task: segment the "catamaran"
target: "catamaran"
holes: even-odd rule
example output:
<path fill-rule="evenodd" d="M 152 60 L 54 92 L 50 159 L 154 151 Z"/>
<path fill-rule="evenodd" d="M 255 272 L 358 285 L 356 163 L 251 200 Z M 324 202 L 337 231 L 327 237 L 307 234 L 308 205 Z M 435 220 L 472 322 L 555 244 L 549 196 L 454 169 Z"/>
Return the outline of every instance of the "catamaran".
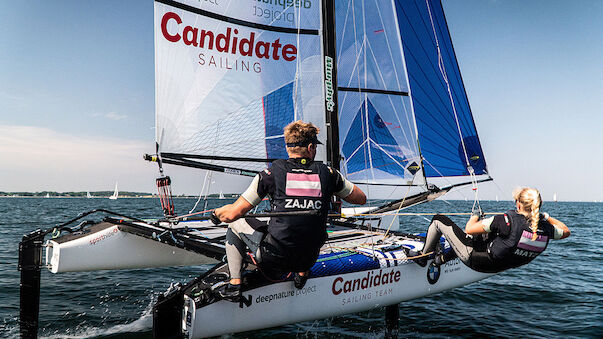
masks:
<path fill-rule="evenodd" d="M 38 230 L 25 236 L 20 246 L 21 294 L 21 332 L 24 337 L 37 335 L 41 267 L 46 267 L 53 273 L 216 263 L 212 269 L 188 283 L 173 285 L 159 297 L 153 312 L 153 333 L 156 338 L 175 337 L 196 338 L 263 328 L 357 312 L 383 306 L 397 314 L 398 303 L 475 282 L 490 275 L 471 270 L 457 259 L 440 266 L 421 267 L 408 259 L 423 248 L 424 237 L 396 230 L 400 209 L 436 199 L 456 187 L 492 180 L 489 176 L 442 7 L 439 0 L 364 0 L 235 1 L 155 0 L 156 153 L 144 157 L 159 164 L 158 189 L 164 217 L 154 222 L 101 209 L 86 212 L 50 230 Z M 164 165 L 169 164 L 251 177 L 268 166 L 274 159 L 286 157 L 283 126 L 298 119 L 311 122 L 321 128 L 317 158 L 340 170 L 371 196 L 387 189 L 405 192 L 396 199 L 379 206 L 338 209 L 336 203 L 328 225 L 329 237 L 304 289 L 297 290 L 288 276 L 274 282 L 263 275 L 250 259 L 244 291 L 238 303 L 221 299 L 214 289 L 227 281 L 224 240 L 227 225 L 212 225 L 204 215 L 175 215 L 169 177 L 164 175 Z M 108 215 L 100 222 L 81 221 L 95 212 Z M 261 211 L 254 216 L 268 218 L 277 214 Z M 47 233 L 63 233 L 44 242 Z M 450 251 L 448 243 L 442 238 L 441 249 Z"/>

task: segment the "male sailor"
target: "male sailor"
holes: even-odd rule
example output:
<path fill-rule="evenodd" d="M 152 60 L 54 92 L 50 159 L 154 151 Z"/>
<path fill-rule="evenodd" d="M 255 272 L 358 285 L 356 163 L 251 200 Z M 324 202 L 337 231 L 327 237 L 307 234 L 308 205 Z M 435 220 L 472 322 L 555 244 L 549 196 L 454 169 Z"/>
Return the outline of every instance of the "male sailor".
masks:
<path fill-rule="evenodd" d="M 319 129 L 311 123 L 306 123 L 300 120 L 291 123 L 284 128 L 284 136 L 289 160 L 281 159 L 274 161 L 270 167 L 256 175 L 248 189 L 233 203 L 216 209 L 212 215 L 214 223 L 225 222 L 229 224 L 226 236 L 226 251 L 231 281 L 217 290 L 222 297 L 235 300 L 241 293 L 243 260 L 248 248 L 264 272 L 269 271 L 274 277 L 289 272 L 295 272 L 294 284 L 299 290 L 303 287 L 310 274 L 309 270 L 317 260 L 320 249 L 327 239 L 326 226 L 327 216 L 333 194 L 350 203 L 362 205 L 366 203 L 366 197 L 363 191 L 342 176 L 340 172 L 320 162 L 315 162 L 317 144 L 322 144 L 317 138 Z M 284 212 L 283 216 L 273 217 L 267 222 L 252 218 L 241 218 L 255 206 L 259 204 L 266 195 L 270 198 L 273 213 Z M 284 215 L 296 211 L 315 211 L 310 214 Z"/>

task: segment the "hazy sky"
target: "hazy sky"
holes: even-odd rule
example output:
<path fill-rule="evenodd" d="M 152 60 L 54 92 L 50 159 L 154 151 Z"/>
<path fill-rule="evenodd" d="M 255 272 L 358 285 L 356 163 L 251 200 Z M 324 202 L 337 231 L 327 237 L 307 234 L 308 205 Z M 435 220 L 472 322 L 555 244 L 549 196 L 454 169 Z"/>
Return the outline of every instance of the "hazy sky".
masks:
<path fill-rule="evenodd" d="M 142 160 L 142 154 L 154 152 L 154 82 L 153 1 L 0 1 L 0 178 L 0 191 L 55 191 L 111 190 L 117 180 L 121 190 L 154 192 L 157 166 Z M 603 0 L 562 1 L 546 0 L 443 0 L 448 23 L 490 172 L 497 182 L 480 186 L 480 196 L 485 199 L 509 199 L 511 190 L 518 185 L 530 185 L 540 189 L 546 201 L 557 191 L 560 200 L 586 201 L 603 200 L 603 102 Z M 175 193 L 197 194 L 201 189 L 204 171 L 167 167 Z M 214 175 L 213 191 L 220 191 L 219 183 L 228 180 L 223 192 L 238 192 L 246 186 L 247 180 L 232 176 Z M 471 197 L 469 190 L 449 194 L 450 198 Z"/>

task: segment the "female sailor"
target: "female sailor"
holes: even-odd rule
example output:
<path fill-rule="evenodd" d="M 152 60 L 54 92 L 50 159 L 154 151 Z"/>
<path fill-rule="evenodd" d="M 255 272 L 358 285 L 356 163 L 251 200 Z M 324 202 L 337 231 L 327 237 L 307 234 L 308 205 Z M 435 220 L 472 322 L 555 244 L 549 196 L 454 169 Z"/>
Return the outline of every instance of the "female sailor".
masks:
<path fill-rule="evenodd" d="M 562 239 L 570 236 L 570 230 L 563 222 L 551 217 L 546 213 L 541 214 L 540 210 L 542 202 L 540 194 L 535 188 L 518 188 L 513 193 L 517 210 L 509 210 L 503 214 L 483 219 L 476 215 L 472 215 L 467 223 L 464 231 L 452 222 L 448 217 L 441 215 L 435 215 L 428 229 L 424 248 L 421 254 L 428 254 L 435 251 L 434 265 L 440 265 L 456 256 L 465 264 L 476 271 L 490 273 L 496 273 L 507 269 L 521 266 L 528 263 L 545 250 L 550 239 Z M 447 254 L 442 254 L 436 249 L 443 234 L 453 249 Z M 414 260 L 423 267 L 427 262 L 427 255 Z M 488 235 L 485 239 L 481 235 Z"/>

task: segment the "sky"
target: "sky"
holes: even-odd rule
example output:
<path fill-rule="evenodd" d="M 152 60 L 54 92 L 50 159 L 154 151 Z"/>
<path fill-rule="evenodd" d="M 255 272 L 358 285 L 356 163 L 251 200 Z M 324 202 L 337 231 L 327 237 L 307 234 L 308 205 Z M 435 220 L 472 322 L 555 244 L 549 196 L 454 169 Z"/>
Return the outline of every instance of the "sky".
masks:
<path fill-rule="evenodd" d="M 117 181 L 121 190 L 154 192 L 157 166 L 142 159 L 143 153 L 154 153 L 154 62 L 152 1 L 26 1 L 0 1 L 0 178 L 0 191 L 84 191 L 111 190 Z M 555 191 L 561 201 L 603 201 L 603 57 L 603 0 L 566 1 L 548 0 L 442 0 L 459 64 L 490 173 L 495 182 L 480 185 L 480 198 L 509 200 L 513 189 L 519 185 L 539 188 L 544 200 L 551 200 Z M 199 194 L 205 175 L 204 171 L 169 166 L 166 170 L 173 180 L 174 194 Z M 250 179 L 214 173 L 212 190 L 237 193 L 245 188 Z M 446 195 L 451 199 L 473 198 L 469 187 Z"/>

